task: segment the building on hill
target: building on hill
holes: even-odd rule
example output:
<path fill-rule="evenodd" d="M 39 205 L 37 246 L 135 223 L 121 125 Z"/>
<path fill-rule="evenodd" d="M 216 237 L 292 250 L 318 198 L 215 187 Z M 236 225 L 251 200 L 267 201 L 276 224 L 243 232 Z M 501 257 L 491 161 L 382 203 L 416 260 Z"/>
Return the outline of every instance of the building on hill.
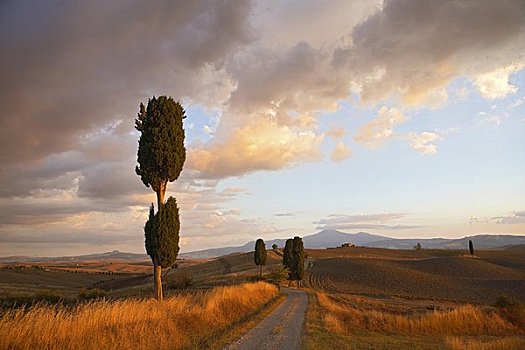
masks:
<path fill-rule="evenodd" d="M 344 248 L 345 247 L 355 247 L 355 245 L 351 243 L 344 243 L 340 246 Z"/>

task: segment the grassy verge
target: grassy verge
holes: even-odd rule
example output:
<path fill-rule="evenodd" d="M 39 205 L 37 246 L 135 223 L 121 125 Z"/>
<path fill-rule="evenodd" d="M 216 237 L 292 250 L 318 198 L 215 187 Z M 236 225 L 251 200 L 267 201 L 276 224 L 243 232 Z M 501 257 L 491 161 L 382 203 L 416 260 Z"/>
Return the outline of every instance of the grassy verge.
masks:
<path fill-rule="evenodd" d="M 345 303 L 345 299 L 330 296 L 323 293 L 310 292 L 306 326 L 306 349 L 311 350 L 332 348 L 343 349 L 450 349 L 458 350 L 499 349 L 525 349 L 525 339 L 523 330 L 502 317 L 495 311 L 488 311 L 472 306 L 463 306 L 451 311 L 433 312 L 416 316 L 401 315 L 384 311 L 379 308 L 375 301 L 362 299 L 358 305 Z"/>
<path fill-rule="evenodd" d="M 154 300 L 139 300 L 97 301 L 78 305 L 74 307 L 37 305 L 26 309 L 14 309 L 3 313 L 0 317 L 0 349 L 36 349 L 43 348 L 51 350 L 78 348 L 87 349 L 131 348 L 150 349 L 199 349 L 218 334 L 231 330 L 231 325 L 238 323 L 257 312 L 278 295 L 277 288 L 269 284 L 261 282 L 228 287 L 221 287 L 191 295 L 175 296 L 160 303 Z"/>
<path fill-rule="evenodd" d="M 309 298 L 309 302 L 306 317 L 306 337 L 305 346 L 306 350 L 344 349 L 361 350 L 365 349 L 370 350 L 390 350 L 435 349 L 446 349 L 442 344 L 442 340 L 436 343 L 435 340 L 418 337 L 408 336 L 390 335 L 374 332 L 360 330 L 356 330 L 351 334 L 342 334 L 329 329 L 325 323 L 324 317 L 326 312 L 319 303 L 317 296 L 315 292 L 308 292 Z"/>

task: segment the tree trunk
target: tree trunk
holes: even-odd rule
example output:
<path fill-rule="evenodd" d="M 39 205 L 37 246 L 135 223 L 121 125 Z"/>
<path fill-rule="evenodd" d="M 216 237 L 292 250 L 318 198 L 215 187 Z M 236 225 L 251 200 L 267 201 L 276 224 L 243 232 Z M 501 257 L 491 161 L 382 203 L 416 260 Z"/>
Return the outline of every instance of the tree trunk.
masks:
<path fill-rule="evenodd" d="M 161 205 L 165 204 L 164 203 L 165 194 L 167 186 L 167 182 L 163 182 L 160 184 L 159 191 L 155 194 L 157 194 L 157 201 L 158 203 L 157 210 L 160 210 Z"/>
<path fill-rule="evenodd" d="M 160 265 L 154 263 L 154 286 L 156 299 L 161 302 L 163 299 L 162 283 L 161 274 L 162 269 Z"/>
<path fill-rule="evenodd" d="M 258 265 L 260 266 L 260 278 L 262 278 L 262 265 Z"/>

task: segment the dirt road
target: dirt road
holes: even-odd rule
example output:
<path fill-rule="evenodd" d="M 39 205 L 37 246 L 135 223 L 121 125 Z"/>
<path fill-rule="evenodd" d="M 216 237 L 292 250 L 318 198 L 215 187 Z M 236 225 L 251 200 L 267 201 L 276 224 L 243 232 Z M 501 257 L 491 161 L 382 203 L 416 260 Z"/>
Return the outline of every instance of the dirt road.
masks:
<path fill-rule="evenodd" d="M 307 294 L 303 291 L 291 289 L 286 289 L 282 291 L 288 295 L 287 299 L 280 305 L 258 325 L 238 340 L 225 348 L 224 350 L 253 350 L 260 349 L 283 350 L 291 350 L 300 349 L 302 341 L 301 337 L 303 329 L 308 300 Z"/>

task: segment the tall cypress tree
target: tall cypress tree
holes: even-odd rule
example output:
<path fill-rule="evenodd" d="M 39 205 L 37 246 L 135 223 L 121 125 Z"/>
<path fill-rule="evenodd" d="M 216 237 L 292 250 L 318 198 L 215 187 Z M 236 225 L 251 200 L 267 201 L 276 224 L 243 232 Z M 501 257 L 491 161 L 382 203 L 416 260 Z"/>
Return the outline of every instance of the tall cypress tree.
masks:
<path fill-rule="evenodd" d="M 472 240 L 469 240 L 469 250 L 471 255 L 474 255 L 474 249 Z"/>
<path fill-rule="evenodd" d="M 156 296 L 159 301 L 163 299 L 161 277 L 162 267 L 169 267 L 174 263 L 179 249 L 178 244 L 180 227 L 178 209 L 175 199 L 170 198 L 165 205 L 164 200 L 167 183 L 175 181 L 181 173 L 186 157 L 186 150 L 184 144 L 185 136 L 183 126 L 185 115 L 184 108 L 170 97 L 161 96 L 156 98 L 149 99 L 146 108 L 141 102 L 138 115 L 135 121 L 135 127 L 141 134 L 138 142 L 137 165 L 135 170 L 146 187 L 151 187 L 156 194 L 158 213 L 154 214 L 154 206 L 150 207 L 150 216 L 144 228 L 146 239 L 146 251 L 152 260 L 154 269 L 154 283 Z"/>
<path fill-rule="evenodd" d="M 262 239 L 258 239 L 255 244 L 254 259 L 255 264 L 259 266 L 260 268 L 260 277 L 262 277 L 262 266 L 266 264 L 267 257 L 267 253 L 264 241 Z"/>

